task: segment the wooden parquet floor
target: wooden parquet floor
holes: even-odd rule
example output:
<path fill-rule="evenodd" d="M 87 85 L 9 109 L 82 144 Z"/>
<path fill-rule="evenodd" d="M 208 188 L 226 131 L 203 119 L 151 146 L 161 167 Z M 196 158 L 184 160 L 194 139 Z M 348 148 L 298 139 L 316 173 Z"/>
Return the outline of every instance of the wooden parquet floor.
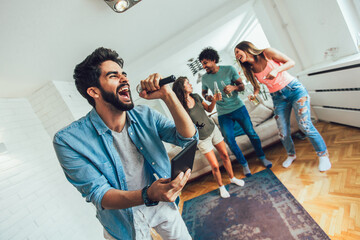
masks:
<path fill-rule="evenodd" d="M 332 169 L 324 173 L 318 172 L 318 160 L 315 152 L 311 144 L 307 139 L 303 140 L 294 138 L 294 141 L 297 153 L 297 160 L 287 169 L 283 168 L 281 164 L 286 158 L 286 153 L 281 143 L 277 143 L 264 149 L 267 158 L 273 162 L 272 170 L 281 181 L 329 236 L 333 240 L 360 240 L 360 129 L 333 123 L 318 122 L 315 126 L 323 137 L 328 147 L 332 164 Z M 180 208 L 182 208 L 183 202 L 218 188 L 217 184 L 210 173 L 195 180 L 187 184 L 184 189 L 181 196 Z M 261 163 L 257 160 L 254 154 L 246 156 L 252 173 L 258 172 L 264 169 Z M 233 165 L 235 176 L 239 178 L 244 178 L 240 165 L 235 161 Z M 224 169 L 221 170 L 224 184 L 229 184 L 230 182 Z"/>

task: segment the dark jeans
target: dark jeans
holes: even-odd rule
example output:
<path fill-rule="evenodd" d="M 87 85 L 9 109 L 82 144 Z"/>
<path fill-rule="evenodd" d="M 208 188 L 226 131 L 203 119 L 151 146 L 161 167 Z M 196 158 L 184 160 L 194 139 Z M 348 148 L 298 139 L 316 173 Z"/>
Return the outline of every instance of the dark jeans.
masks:
<path fill-rule="evenodd" d="M 264 159 L 265 155 L 262 148 L 260 139 L 254 129 L 249 115 L 247 110 L 245 106 L 243 106 L 230 113 L 218 116 L 219 123 L 221 131 L 227 143 L 241 165 L 247 166 L 248 164 L 240 149 L 235 140 L 234 129 L 234 124 L 236 120 L 243 129 L 246 134 L 249 138 L 252 144 L 259 159 Z"/>

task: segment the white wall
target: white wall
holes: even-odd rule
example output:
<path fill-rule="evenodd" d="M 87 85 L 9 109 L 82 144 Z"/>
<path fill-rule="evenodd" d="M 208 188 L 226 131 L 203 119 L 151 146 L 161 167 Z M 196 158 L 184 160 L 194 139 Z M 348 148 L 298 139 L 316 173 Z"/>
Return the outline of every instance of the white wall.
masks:
<path fill-rule="evenodd" d="M 37 116 L 38 116 L 49 135 L 49 136 L 53 137 L 55 133 L 63 127 L 84 116 L 89 112 L 92 107 L 79 93 L 76 88 L 74 82 L 50 81 L 28 97 L 29 100 Z"/>
<path fill-rule="evenodd" d="M 350 55 L 357 53 L 357 49 L 355 45 L 350 31 L 347 25 L 340 8 L 336 0 L 304 0 L 300 1 L 294 0 L 255 0 L 254 9 L 259 20 L 269 41 L 271 46 L 278 49 L 294 59 L 299 64 L 294 68 L 296 72 L 308 68 L 326 61 L 332 61 Z M 337 48 L 337 51 L 331 59 L 325 59 L 324 54 L 329 48 Z"/>
<path fill-rule="evenodd" d="M 297 44 L 296 49 L 292 39 L 297 37 L 290 33 L 284 27 L 284 21 L 280 14 L 280 10 L 276 6 L 273 0 L 255 0 L 254 3 L 253 8 L 257 18 L 269 42 L 271 47 L 275 48 L 283 52 L 290 57 L 296 61 L 297 65 L 289 72 L 295 72 L 299 71 L 303 69 L 303 63 L 299 53 L 300 52 L 302 53 L 302 57 L 306 59 L 307 57 L 304 52 L 302 44 Z"/>
<path fill-rule="evenodd" d="M 344 18 L 348 27 L 352 34 L 352 37 L 354 42 L 358 47 L 358 51 L 360 51 L 360 1 L 358 0 L 337 0 L 339 6 L 342 11 L 343 15 Z"/>
<path fill-rule="evenodd" d="M 72 115 L 72 120 L 76 120 L 86 115 L 92 108 L 92 107 L 87 101 L 78 91 L 75 86 L 74 82 L 54 81 L 53 82 L 54 86 L 55 86 L 57 91 L 65 102 L 67 107 L 70 111 Z"/>
<path fill-rule="evenodd" d="M 42 123 L 35 113 L 27 99 L 0 99 L 0 142 L 4 142 L 9 152 L 0 156 L 0 239 L 13 239 L 17 240 L 30 239 L 45 239 L 49 240 L 61 239 L 65 240 L 74 239 L 102 239 L 102 228 L 95 216 L 95 210 L 93 206 L 85 202 L 77 191 L 65 178 L 54 152 L 52 144 L 52 137 L 49 136 Z M 50 102 L 53 108 L 61 108 L 64 103 L 55 93 L 43 100 L 39 99 L 36 105 L 38 109 Z M 47 129 L 53 129 L 49 125 Z"/>
<path fill-rule="evenodd" d="M 39 118 L 51 139 L 58 130 L 72 122 L 74 118 L 71 112 L 65 102 L 60 93 L 56 88 L 53 82 L 50 81 L 45 85 L 29 96 L 29 101 L 33 108 L 35 113 Z"/>

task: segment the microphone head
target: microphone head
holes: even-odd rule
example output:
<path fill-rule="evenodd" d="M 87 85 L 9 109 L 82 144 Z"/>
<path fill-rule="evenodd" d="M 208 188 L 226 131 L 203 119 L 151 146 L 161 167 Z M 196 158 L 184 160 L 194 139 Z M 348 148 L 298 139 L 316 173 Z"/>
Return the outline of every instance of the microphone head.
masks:
<path fill-rule="evenodd" d="M 136 90 L 139 94 L 142 90 L 141 83 L 140 85 L 139 83 L 136 87 Z"/>

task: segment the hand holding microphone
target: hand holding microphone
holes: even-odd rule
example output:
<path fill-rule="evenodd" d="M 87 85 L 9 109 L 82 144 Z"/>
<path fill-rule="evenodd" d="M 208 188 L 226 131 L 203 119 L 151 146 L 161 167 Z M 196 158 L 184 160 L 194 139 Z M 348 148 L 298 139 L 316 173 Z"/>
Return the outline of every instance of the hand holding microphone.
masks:
<path fill-rule="evenodd" d="M 164 85 L 175 81 L 176 79 L 174 75 L 171 75 L 167 77 L 159 80 L 159 86 L 162 87 Z M 137 85 L 136 90 L 139 94 L 140 93 L 144 90 L 143 89 L 141 85 L 141 83 Z M 150 92 L 152 91 L 148 91 L 146 92 Z"/>

